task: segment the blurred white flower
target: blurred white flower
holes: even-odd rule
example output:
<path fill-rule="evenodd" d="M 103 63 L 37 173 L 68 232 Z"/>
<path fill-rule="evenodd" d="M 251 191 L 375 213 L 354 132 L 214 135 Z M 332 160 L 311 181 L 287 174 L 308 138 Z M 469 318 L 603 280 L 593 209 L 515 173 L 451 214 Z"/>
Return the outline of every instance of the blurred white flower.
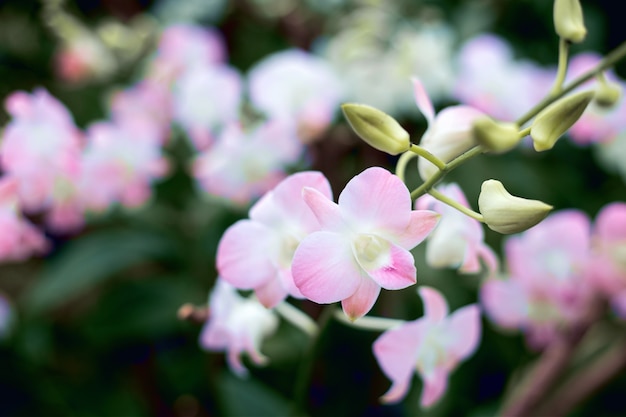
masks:
<path fill-rule="evenodd" d="M 331 122 L 343 96 L 341 83 L 333 68 L 324 59 L 304 51 L 296 49 L 292 49 L 272 54 L 256 64 L 249 72 L 249 93 L 252 104 L 265 113 L 269 118 L 278 119 L 295 119 L 302 140 L 306 142 L 325 129 Z"/>
<path fill-rule="evenodd" d="M 410 91 L 410 77 L 416 77 L 422 80 L 430 96 L 436 101 L 448 96 L 453 84 L 452 49 L 455 38 L 455 34 L 452 28 L 440 20 L 421 21 L 408 23 L 398 18 L 398 11 L 392 9 L 392 6 L 358 9 L 340 22 L 342 30 L 334 35 L 323 48 L 323 53 L 340 74 L 349 101 L 363 103 L 374 106 L 391 115 L 397 115 L 401 113 L 411 114 L 413 107 L 413 97 Z"/>
<path fill-rule="evenodd" d="M 264 364 L 268 360 L 260 351 L 260 346 L 264 338 L 274 333 L 278 326 L 278 318 L 272 311 L 265 308 L 254 298 L 245 298 L 239 295 L 234 287 L 219 278 L 209 298 L 209 317 L 200 336 L 200 345 L 205 349 L 211 351 L 227 351 L 227 361 L 231 370 L 239 376 L 246 376 L 248 372 L 241 360 L 242 353 L 247 353 L 251 360 L 258 365 Z"/>

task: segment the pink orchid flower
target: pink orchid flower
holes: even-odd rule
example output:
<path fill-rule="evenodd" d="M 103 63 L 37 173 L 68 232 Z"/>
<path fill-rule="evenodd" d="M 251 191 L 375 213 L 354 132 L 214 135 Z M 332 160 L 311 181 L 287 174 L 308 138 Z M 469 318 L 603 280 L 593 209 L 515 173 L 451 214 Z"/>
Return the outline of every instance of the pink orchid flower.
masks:
<path fill-rule="evenodd" d="M 549 343 L 557 330 L 562 326 L 574 323 L 586 314 L 595 296 L 595 291 L 587 281 L 585 274 L 588 267 L 590 243 L 590 222 L 586 215 L 578 211 L 568 210 L 553 214 L 536 226 L 521 234 L 507 239 L 505 249 L 509 272 L 508 279 L 487 279 L 481 289 L 481 300 L 489 317 L 497 324 L 505 328 L 517 328 L 525 331 L 528 344 L 535 349 L 540 349 Z"/>
<path fill-rule="evenodd" d="M 123 123 L 124 120 L 132 120 L 140 119 L 154 125 L 159 132 L 158 139 L 161 144 L 165 142 L 169 135 L 171 127 L 172 115 L 172 110 L 171 95 L 167 88 L 163 84 L 148 80 L 145 80 L 127 89 L 115 92 L 111 98 L 110 107 L 110 112 L 111 116 L 114 121 Z"/>
<path fill-rule="evenodd" d="M 492 249 L 484 243 L 484 231 L 480 223 L 450 206 L 427 194 L 416 200 L 416 209 L 430 209 L 441 214 L 440 222 L 427 239 L 426 260 L 431 267 L 438 268 L 448 267 L 457 268 L 464 273 L 478 273 L 481 269 L 481 259 L 485 264 L 490 274 L 494 274 L 498 268 L 498 260 Z M 462 190 L 456 183 L 438 186 L 438 191 L 466 207 L 470 207 Z"/>
<path fill-rule="evenodd" d="M 234 68 L 224 65 L 212 65 L 210 66 L 197 66 L 189 69 L 180 75 L 175 82 L 172 101 L 174 120 L 179 123 L 189 136 L 194 145 L 199 149 L 205 149 L 212 143 L 214 136 L 224 125 L 239 120 L 239 109 L 242 98 L 242 82 L 240 74 Z"/>
<path fill-rule="evenodd" d="M 443 296 L 433 288 L 423 286 L 418 290 L 424 304 L 424 317 L 417 320 L 405 323 L 396 328 L 384 332 L 373 344 L 373 352 L 382 370 L 392 380 L 392 386 L 380 400 L 390 403 L 399 401 L 407 394 L 413 374 L 417 371 L 423 381 L 423 390 L 420 401 L 421 407 L 429 407 L 436 403 L 446 391 L 449 375 L 459 363 L 473 354 L 479 343 L 481 336 L 480 308 L 474 304 L 466 306 L 448 316 L 448 306 Z"/>
<path fill-rule="evenodd" d="M 408 189 L 398 177 L 379 167 L 373 167 L 364 171 L 349 182 L 339 197 L 338 205 L 316 189 L 306 187 L 303 191 L 304 200 L 320 222 L 321 230 L 312 233 L 303 239 L 296 250 L 292 265 L 292 272 L 295 284 L 303 295 L 314 302 L 323 304 L 341 301 L 344 312 L 353 320 L 365 315 L 373 306 L 382 288 L 393 290 L 405 288 L 416 283 L 416 270 L 410 250 L 423 241 L 436 225 L 439 215 L 431 211 L 421 210 L 411 210 L 411 199 Z"/>
<path fill-rule="evenodd" d="M 240 220 L 227 229 L 219 243 L 217 254 L 217 268 L 223 280 L 241 289 L 253 289 L 260 302 L 268 308 L 274 307 L 288 295 L 301 298 L 301 294 L 294 284 L 291 269 L 293 254 L 301 240 L 310 233 L 319 229 L 319 222 L 302 198 L 302 188 L 310 187 L 318 191 L 327 198 L 332 198 L 332 191 L 326 178 L 320 172 L 301 172 L 288 177 L 267 193 L 250 210 L 250 219 Z"/>
<path fill-rule="evenodd" d="M 0 148 L 0 159 L 3 170 L 18 179 L 18 193 L 22 207 L 28 211 L 36 211 L 48 208 L 52 201 L 53 191 L 58 185 L 59 179 L 75 179 L 79 176 L 80 162 L 81 133 L 74 124 L 71 114 L 64 105 L 43 89 L 37 89 L 31 94 L 20 91 L 11 94 L 6 100 L 6 107 L 12 118 L 3 133 Z"/>
<path fill-rule="evenodd" d="M 268 359 L 259 350 L 264 339 L 274 333 L 277 329 L 279 320 L 273 311 L 265 308 L 255 298 L 245 298 L 239 295 L 231 285 L 222 280 L 218 279 L 209 299 L 209 317 L 200 334 L 200 345 L 205 349 L 211 351 L 227 351 L 227 361 L 230 368 L 236 375 L 243 377 L 247 375 L 248 371 L 244 366 L 240 356 L 245 352 L 256 365 L 264 365 Z"/>
<path fill-rule="evenodd" d="M 448 162 L 470 149 L 476 144 L 472 132 L 472 122 L 485 114 L 472 107 L 463 105 L 447 107 L 435 116 L 434 107 L 421 82 L 417 79 L 413 79 L 414 92 L 416 104 L 428 122 L 428 128 L 421 139 L 420 146 L 432 153 L 444 162 Z M 418 165 L 419 173 L 423 180 L 429 179 L 438 169 L 430 162 L 423 158 L 419 158 Z"/>
<path fill-rule="evenodd" d="M 454 88 L 454 96 L 460 101 L 476 108 L 499 120 L 508 121 L 513 121 L 535 105 L 549 89 L 554 78 L 553 71 L 539 67 L 536 63 L 526 60 L 515 59 L 513 50 L 509 43 L 502 38 L 492 34 L 482 34 L 471 39 L 461 46 L 458 56 L 459 71 Z"/>
<path fill-rule="evenodd" d="M 293 125 L 271 120 L 249 130 L 245 130 L 237 123 L 230 124 L 221 132 L 213 146 L 201 152 L 193 162 L 192 172 L 199 184 L 207 193 L 227 199 L 236 204 L 243 205 L 262 195 L 274 187 L 286 176 L 285 170 L 288 165 L 297 161 L 303 150 L 303 146 L 298 140 Z"/>
<path fill-rule="evenodd" d="M 79 183 L 81 198 L 85 207 L 94 210 L 101 210 L 116 202 L 129 207 L 137 207 L 146 202 L 152 193 L 151 184 L 155 179 L 165 176 L 168 170 L 168 164 L 162 153 L 158 128 L 146 120 L 138 119 L 126 119 L 122 122 L 98 122 L 91 125 L 88 130 L 89 143 L 83 154 L 83 174 Z"/>
<path fill-rule="evenodd" d="M 342 95 L 342 87 L 337 75 L 329 63 L 325 60 L 302 50 L 292 49 L 270 55 L 255 65 L 250 71 L 248 77 L 251 103 L 270 118 L 291 119 L 296 121 L 301 138 L 305 142 L 312 140 L 329 125 L 339 105 Z"/>
<path fill-rule="evenodd" d="M 186 24 L 177 24 L 168 27 L 164 30 L 159 41 L 156 55 L 149 70 L 149 78 L 160 83 L 168 84 L 182 73 L 191 68 L 222 64 L 226 59 L 226 48 L 224 40 L 220 32 L 212 28 Z"/>

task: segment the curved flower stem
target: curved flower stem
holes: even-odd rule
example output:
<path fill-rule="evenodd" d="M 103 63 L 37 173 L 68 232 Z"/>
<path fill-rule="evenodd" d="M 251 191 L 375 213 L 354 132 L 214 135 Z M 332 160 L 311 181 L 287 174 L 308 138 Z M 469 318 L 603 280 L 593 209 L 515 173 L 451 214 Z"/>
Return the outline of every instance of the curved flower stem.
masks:
<path fill-rule="evenodd" d="M 446 164 L 445 168 L 438 171 L 434 174 L 419 187 L 411 192 L 411 197 L 413 200 L 425 194 L 445 176 L 449 172 L 468 160 L 482 153 L 483 149 L 479 144 Z"/>
<path fill-rule="evenodd" d="M 564 38 L 560 38 L 559 43 L 559 49 L 558 66 L 557 75 L 549 95 L 554 95 L 558 94 L 565 80 L 566 75 L 568 66 L 568 62 L 569 50 L 570 43 L 566 40 Z"/>
<path fill-rule="evenodd" d="M 343 323 L 350 326 L 366 330 L 377 331 L 385 331 L 405 323 L 405 321 L 401 320 L 370 316 L 364 316 L 352 322 L 341 310 L 337 309 L 334 312 L 334 318 Z"/>
<path fill-rule="evenodd" d="M 523 129 L 520 131 L 519 132 L 519 137 L 522 138 L 530 134 L 531 128 L 530 126 Z"/>
<path fill-rule="evenodd" d="M 429 194 L 438 200 L 454 208 L 464 214 L 480 222 L 484 222 L 483 215 L 469 208 L 464 206 L 455 200 L 452 199 L 433 188 L 428 191 L 428 195 Z"/>
<path fill-rule="evenodd" d="M 307 315 L 297 308 L 285 301 L 283 301 L 274 308 L 276 312 L 296 327 L 302 330 L 303 332 L 312 337 L 316 336 L 319 331 L 317 323 L 314 321 Z"/>
<path fill-rule="evenodd" d="M 559 332 L 551 343 L 544 351 L 531 370 L 526 374 L 521 382 L 516 385 L 514 394 L 506 400 L 499 415 L 510 417 L 520 417 L 532 415 L 537 415 L 536 409 L 551 388 L 567 367 L 581 340 L 589 328 L 599 317 L 604 309 L 601 302 L 596 300 L 592 305 L 584 318 L 579 322 Z"/>
<path fill-rule="evenodd" d="M 396 165 L 395 174 L 406 184 L 406 178 L 405 174 L 406 172 L 406 168 L 411 159 L 418 157 L 418 154 L 408 151 L 400 156 Z"/>
<path fill-rule="evenodd" d="M 600 388 L 619 375 L 626 369 L 626 340 L 621 336 L 611 347 L 598 358 L 587 365 L 580 371 L 571 376 L 567 381 L 562 384 L 546 404 L 542 408 L 538 410 L 538 415 L 561 416 L 567 415 L 579 404 L 588 398 Z"/>
<path fill-rule="evenodd" d="M 626 40 L 602 59 L 598 65 L 575 79 L 557 93 L 550 93 L 542 100 L 525 114 L 515 121 L 521 126 L 530 120 L 542 110 L 553 102 L 562 97 L 587 81 L 601 73 L 606 69 L 612 66 L 621 59 L 626 56 Z"/>
<path fill-rule="evenodd" d="M 440 170 L 446 169 L 446 163 L 437 157 L 427 150 L 415 144 L 411 144 L 409 151 L 414 153 L 424 158 L 430 162 L 434 165 Z"/>
<path fill-rule="evenodd" d="M 555 91 L 551 91 L 547 96 L 514 122 L 521 126 L 528 122 L 546 107 L 592 78 L 601 74 L 606 69 L 612 66 L 626 55 L 626 42 L 624 42 L 604 57 L 598 65 L 575 79 L 566 86 Z M 425 194 L 445 176 L 449 172 L 468 160 L 483 152 L 482 146 L 478 145 L 446 164 L 440 166 L 432 159 L 424 154 L 417 152 L 427 152 L 439 161 L 441 161 L 429 152 L 421 148 L 413 144 L 410 150 L 424 157 L 437 166 L 440 169 L 421 185 L 410 193 L 413 200 Z M 555 82 L 555 86 L 564 82 L 559 80 L 564 77 L 567 69 L 567 46 L 561 46 L 559 56 L 559 73 Z M 530 133 L 528 128 L 521 131 L 520 135 L 524 136 Z M 420 149 L 413 149 L 414 146 Z M 406 165 L 401 168 L 405 169 Z"/>

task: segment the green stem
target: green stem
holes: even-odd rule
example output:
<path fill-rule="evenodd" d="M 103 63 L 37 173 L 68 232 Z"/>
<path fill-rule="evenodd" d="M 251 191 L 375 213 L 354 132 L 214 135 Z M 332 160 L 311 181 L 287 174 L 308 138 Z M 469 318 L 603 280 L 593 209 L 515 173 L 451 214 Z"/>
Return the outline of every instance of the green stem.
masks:
<path fill-rule="evenodd" d="M 425 149 L 415 144 L 411 144 L 410 151 L 424 158 L 430 162 L 434 165 L 440 170 L 445 169 L 446 165 L 443 161 Z"/>
<path fill-rule="evenodd" d="M 425 194 L 445 176 L 449 172 L 468 160 L 482 153 L 483 149 L 481 146 L 477 145 L 453 160 L 446 164 L 445 168 L 438 171 L 429 178 L 420 186 L 411 192 L 411 198 L 414 200 Z"/>
<path fill-rule="evenodd" d="M 275 311 L 292 324 L 302 330 L 303 332 L 312 337 L 316 336 L 319 331 L 316 321 L 314 321 L 307 315 L 297 308 L 285 301 L 283 301 L 274 308 Z"/>
<path fill-rule="evenodd" d="M 604 72 L 599 72 L 596 77 L 600 84 L 605 85 L 609 84 L 608 83 L 607 79 Z"/>
<path fill-rule="evenodd" d="M 521 126 L 530 120 L 546 107 L 558 99 L 562 97 L 587 81 L 595 77 L 606 69 L 612 66 L 626 55 L 626 41 L 609 53 L 605 57 L 597 66 L 578 77 L 556 94 L 549 94 L 535 106 L 517 120 L 516 123 Z"/>
<path fill-rule="evenodd" d="M 484 219 L 482 215 L 469 208 L 464 206 L 455 200 L 452 199 L 433 188 L 428 191 L 429 194 L 438 200 L 454 208 L 464 214 L 480 222 L 484 222 Z"/>
<path fill-rule="evenodd" d="M 406 322 L 405 321 L 380 317 L 368 316 L 364 316 L 354 321 L 351 321 L 342 310 L 336 309 L 334 312 L 335 319 L 347 325 L 365 330 L 378 331 L 382 332 L 398 326 Z"/>
<path fill-rule="evenodd" d="M 529 126 L 524 129 L 522 129 L 519 133 L 519 137 L 522 138 L 530 134 L 531 128 L 530 126 Z"/>
<path fill-rule="evenodd" d="M 566 75 L 568 66 L 569 47 L 570 43 L 566 40 L 564 38 L 560 38 L 559 43 L 559 47 L 558 68 L 556 77 L 552 88 L 550 91 L 549 95 L 555 95 L 559 93 L 565 80 Z"/>
<path fill-rule="evenodd" d="M 396 168 L 396 174 L 406 185 L 406 180 L 405 175 L 407 166 L 409 161 L 414 158 L 418 157 L 418 154 L 408 151 L 400 156 L 397 163 Z"/>
<path fill-rule="evenodd" d="M 626 41 L 609 53 L 605 57 L 597 66 L 578 77 L 573 81 L 556 93 L 551 92 L 542 100 L 518 119 L 514 122 L 520 126 L 524 125 L 546 107 L 592 78 L 597 76 L 603 72 L 607 68 L 612 66 L 626 55 Z M 414 200 L 425 194 L 447 174 L 461 164 L 483 152 L 482 146 L 477 145 L 445 165 L 445 167 L 441 168 L 416 189 L 411 192 L 411 198 Z M 520 134 L 526 135 L 530 132 L 529 128 L 521 130 Z"/>

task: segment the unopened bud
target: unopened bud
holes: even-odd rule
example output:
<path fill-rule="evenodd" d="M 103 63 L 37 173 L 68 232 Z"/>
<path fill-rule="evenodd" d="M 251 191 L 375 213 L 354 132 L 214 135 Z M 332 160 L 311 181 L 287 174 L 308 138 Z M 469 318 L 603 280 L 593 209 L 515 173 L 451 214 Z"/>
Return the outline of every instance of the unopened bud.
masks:
<path fill-rule="evenodd" d="M 594 95 L 594 91 L 583 91 L 563 98 L 553 103 L 540 112 L 534 120 L 531 126 L 530 134 L 533 140 L 534 148 L 537 151 L 543 151 L 551 149 L 559 138 L 579 119 Z"/>
<path fill-rule="evenodd" d="M 619 101 L 621 97 L 621 88 L 619 84 L 615 83 L 601 82 L 598 86 L 595 92 L 594 99 L 594 103 L 601 107 L 606 108 L 610 108 L 616 105 Z"/>
<path fill-rule="evenodd" d="M 580 43 L 585 39 L 587 32 L 584 23 L 582 9 L 579 0 L 555 0 L 554 5 L 554 24 L 556 33 L 562 38 L 573 43 Z"/>
<path fill-rule="evenodd" d="M 373 107 L 360 104 L 342 104 L 342 110 L 350 125 L 357 135 L 367 143 L 374 148 L 392 155 L 397 155 L 410 149 L 410 136 L 408 132 L 402 128 L 398 122 L 393 118 L 385 113 Z"/>
<path fill-rule="evenodd" d="M 475 140 L 486 149 L 491 152 L 500 153 L 508 151 L 517 145 L 521 139 L 519 132 L 519 127 L 516 123 L 500 122 L 489 117 L 485 116 L 475 120 L 472 126 L 472 129 Z"/>
<path fill-rule="evenodd" d="M 553 207 L 538 200 L 531 200 L 513 196 L 506 190 L 500 181 L 494 180 L 486 180 L 482 185 L 478 201 L 479 209 L 483 217 L 484 221 L 490 229 L 503 234 L 508 234 L 521 232 L 537 224 L 546 217 Z"/>

